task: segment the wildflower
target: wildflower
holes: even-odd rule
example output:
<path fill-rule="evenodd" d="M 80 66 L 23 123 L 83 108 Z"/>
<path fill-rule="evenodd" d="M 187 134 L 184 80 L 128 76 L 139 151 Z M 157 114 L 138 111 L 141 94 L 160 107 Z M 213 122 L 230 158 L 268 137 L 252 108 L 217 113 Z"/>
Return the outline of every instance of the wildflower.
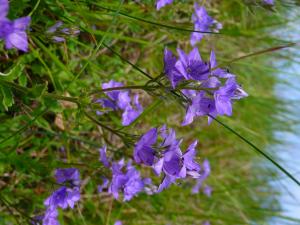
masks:
<path fill-rule="evenodd" d="M 31 18 L 29 17 L 24 17 L 16 19 L 12 21 L 7 18 L 8 11 L 9 9 L 9 5 L 7 0 L 0 0 L 1 9 L 0 10 L 0 39 L 3 39 L 5 42 L 5 47 L 8 49 L 16 48 L 22 51 L 27 52 L 28 50 L 28 42 L 27 37 L 26 30 L 29 25 Z"/>
<path fill-rule="evenodd" d="M 211 197 L 212 193 L 212 188 L 208 185 L 206 185 L 203 190 L 203 192 L 207 197 Z"/>
<path fill-rule="evenodd" d="M 109 168 L 109 163 L 110 165 L 108 158 L 107 160 L 106 151 L 107 147 L 105 144 L 103 147 L 99 149 L 100 155 L 100 160 L 103 164 L 105 167 Z"/>
<path fill-rule="evenodd" d="M 194 6 L 195 12 L 192 16 L 192 20 L 194 23 L 194 30 L 202 32 L 211 32 L 211 28 L 214 28 L 213 31 L 218 32 L 221 28 L 222 30 L 222 24 L 218 22 L 208 15 L 207 11 L 206 11 L 205 7 L 201 6 L 199 6 L 196 2 Z M 194 32 L 191 34 L 191 38 L 190 41 L 192 46 L 201 41 L 204 36 L 204 33 Z"/>
<path fill-rule="evenodd" d="M 197 48 L 195 48 L 187 55 L 180 49 L 176 50 L 178 51 L 179 59 L 176 63 L 175 66 L 176 68 L 179 72 L 186 80 L 191 80 L 189 79 L 200 81 L 206 80 L 208 78 L 209 74 L 209 66 L 206 62 L 202 61 L 201 57 Z"/>
<path fill-rule="evenodd" d="M 205 92 L 203 91 L 199 91 L 197 95 L 193 98 L 192 99 L 192 104 L 189 105 L 184 120 L 182 124 L 183 126 L 192 123 L 195 116 L 208 116 L 213 115 L 211 116 L 216 116 L 217 112 L 215 106 L 215 102 L 213 98 L 207 97 Z M 211 118 L 209 116 L 209 123 L 211 122 Z"/>
<path fill-rule="evenodd" d="M 43 224 L 44 225 L 60 225 L 60 224 L 57 218 L 58 216 L 58 212 L 56 208 L 54 209 L 48 208 L 45 213 L 42 220 Z"/>
<path fill-rule="evenodd" d="M 128 201 L 130 200 L 139 193 L 143 191 L 146 185 L 151 183 L 151 180 L 147 179 L 142 179 L 139 171 L 137 170 L 129 162 L 126 168 L 125 174 L 122 170 L 123 165 L 119 163 L 113 163 L 113 167 L 112 169 L 113 175 L 111 183 L 109 187 L 109 193 L 112 193 L 115 199 L 118 199 L 120 190 L 124 195 L 124 201 Z"/>
<path fill-rule="evenodd" d="M 103 177 L 102 180 L 103 181 L 102 185 L 98 185 L 98 191 L 99 193 L 103 192 L 103 189 L 108 188 L 109 182 L 109 180 L 107 178 Z"/>
<path fill-rule="evenodd" d="M 108 98 L 102 98 L 97 100 L 96 102 L 100 103 L 103 107 L 112 109 L 113 110 L 121 110 L 123 111 L 122 116 L 122 124 L 123 126 L 127 126 L 131 124 L 143 111 L 143 108 L 139 102 L 138 97 L 138 95 L 135 95 L 133 101 L 133 105 L 131 102 L 130 93 L 129 91 L 119 90 L 111 90 L 113 91 L 109 91 L 105 92 Z M 123 87 L 123 83 L 111 80 L 107 83 L 102 83 L 102 88 L 105 89 Z M 100 115 L 103 113 L 97 113 Z"/>
<path fill-rule="evenodd" d="M 176 135 L 175 131 L 171 128 L 168 133 L 165 125 L 160 129 L 161 135 L 164 139 L 160 146 L 165 148 L 160 158 L 156 158 L 154 163 L 152 167 L 156 175 L 163 173 L 163 179 L 156 192 L 160 192 L 167 188 L 178 179 L 183 179 L 188 175 L 193 178 L 198 178 L 202 176 L 199 173 L 200 169 L 200 165 L 194 160 L 196 153 L 195 148 L 197 144 L 197 141 L 194 141 L 188 148 L 186 152 L 183 155 L 180 148 L 181 140 L 176 139 Z"/>
<path fill-rule="evenodd" d="M 164 54 L 164 72 L 167 76 L 169 79 L 173 88 L 175 88 L 178 83 L 184 78 L 179 72 L 176 68 L 175 65 L 177 61 L 176 57 L 175 57 L 171 51 L 166 48 L 165 47 Z"/>
<path fill-rule="evenodd" d="M 79 34 L 80 32 L 77 28 L 73 28 L 63 27 L 64 26 L 62 21 L 57 21 L 54 25 L 48 28 L 47 33 L 53 35 L 52 38 L 53 41 L 59 43 L 59 42 L 63 42 L 66 40 L 64 36 L 75 36 Z"/>
<path fill-rule="evenodd" d="M 207 178 L 210 174 L 211 171 L 209 162 L 207 159 L 203 161 L 202 167 L 201 174 L 199 178 L 197 178 L 197 181 L 195 185 L 192 189 L 192 193 L 195 194 L 199 193 L 200 188 L 201 188 L 203 183 Z M 207 190 L 205 191 L 207 194 L 209 190 Z"/>
<path fill-rule="evenodd" d="M 157 0 L 156 3 L 156 9 L 159 10 L 161 10 L 159 9 L 169 4 L 172 4 L 173 2 L 173 0 Z"/>
<path fill-rule="evenodd" d="M 232 101 L 247 97 L 248 95 L 235 80 L 235 75 L 230 73 L 226 70 L 218 67 L 216 57 L 214 51 L 211 51 L 209 63 L 202 60 L 197 48 L 195 48 L 188 54 L 184 53 L 182 50 L 178 49 L 179 60 L 177 60 L 174 67 L 175 58 L 169 50 L 165 50 L 164 55 L 164 68 L 166 76 L 170 81 L 173 88 L 184 78 L 184 79 L 189 81 L 187 88 L 182 90 L 182 94 L 189 100 L 187 104 L 186 114 L 182 125 L 184 126 L 192 123 L 195 117 L 202 116 L 208 116 L 208 124 L 210 124 L 214 118 L 220 115 L 224 115 L 231 116 L 232 112 Z M 179 74 L 181 79 L 176 79 L 175 75 Z M 194 88 L 200 90 L 191 90 Z M 191 83 L 194 85 L 190 87 Z"/>
<path fill-rule="evenodd" d="M 264 4 L 273 6 L 274 4 L 274 0 L 263 0 L 263 2 Z"/>
<path fill-rule="evenodd" d="M 74 168 L 67 168 L 63 169 L 57 169 L 55 175 L 56 181 L 60 184 L 64 183 L 68 181 L 70 181 L 73 185 L 78 186 L 80 182 L 80 175 L 78 169 Z"/>
<path fill-rule="evenodd" d="M 220 87 L 217 91 L 214 92 L 214 95 L 216 110 L 219 115 L 226 115 L 231 116 L 232 114 L 232 99 L 240 99 L 248 96 L 246 92 L 242 90 L 240 86 L 236 83 L 235 78 L 229 78 L 226 82 L 224 86 Z"/>
<path fill-rule="evenodd" d="M 153 128 L 148 131 L 148 132 L 144 134 L 136 144 L 134 151 L 134 159 L 136 163 L 140 164 L 142 163 L 146 165 L 151 166 L 153 165 L 154 159 L 155 151 L 152 146 L 156 143 L 157 139 L 157 129 L 155 128 Z"/>
<path fill-rule="evenodd" d="M 234 77 L 236 76 L 230 73 L 226 70 L 221 68 L 218 68 L 217 62 L 215 54 L 214 50 L 213 52 L 212 50 L 210 56 L 210 60 L 209 64 L 210 62 L 211 75 L 215 77 L 224 78 L 229 78 Z"/>
<path fill-rule="evenodd" d="M 122 222 L 119 220 L 115 222 L 114 225 L 122 225 Z"/>
<path fill-rule="evenodd" d="M 195 148 L 197 145 L 197 141 L 194 141 L 188 148 L 186 152 L 184 153 L 182 157 L 183 161 L 183 168 L 181 171 L 181 176 L 184 178 L 186 175 L 187 174 L 191 175 L 191 177 L 196 178 L 200 177 L 200 174 L 198 173 L 200 170 L 201 169 L 199 164 L 198 163 L 194 161 L 196 155 L 196 151 Z"/>
<path fill-rule="evenodd" d="M 45 205 L 46 206 L 51 209 L 54 209 L 58 207 L 65 209 L 69 206 L 71 208 L 73 208 L 76 202 L 80 199 L 80 195 L 79 188 L 77 187 L 73 188 L 69 188 L 64 186 L 62 186 L 51 194 L 45 201 L 44 203 Z"/>
<path fill-rule="evenodd" d="M 134 98 L 134 108 L 133 106 L 129 104 L 125 109 L 122 115 L 122 124 L 123 126 L 127 126 L 131 124 L 143 111 L 143 108 L 139 102 L 138 97 L 138 95 L 135 95 Z"/>

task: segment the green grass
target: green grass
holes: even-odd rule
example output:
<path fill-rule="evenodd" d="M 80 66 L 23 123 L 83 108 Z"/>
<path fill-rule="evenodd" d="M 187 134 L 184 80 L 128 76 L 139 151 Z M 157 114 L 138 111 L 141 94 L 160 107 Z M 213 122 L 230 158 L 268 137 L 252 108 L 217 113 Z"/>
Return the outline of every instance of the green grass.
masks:
<path fill-rule="evenodd" d="M 191 29 L 192 1 L 178 1 L 156 13 L 153 1 L 145 1 L 139 4 L 132 1 L 41 1 L 35 10 L 30 1 L 22 0 L 19 6 L 15 0 L 11 2 L 11 16 L 20 16 L 32 12 L 32 20 L 30 36 L 31 52 L 21 55 L 17 52 L 2 50 L 10 57 L 1 59 L 0 72 L 13 71 L 11 76 L 0 78 L 1 85 L 10 85 L 14 102 L 8 97 L 7 103 L 12 105 L 0 113 L 0 197 L 4 199 L 0 205 L 0 224 L 25 224 L 28 217 L 44 211 L 43 201 L 54 188 L 53 172 L 56 167 L 78 166 L 83 180 L 82 198 L 75 210 L 66 210 L 60 213 L 61 224 L 112 224 L 118 219 L 129 225 L 150 224 L 202 224 L 206 219 L 213 224 L 269 224 L 268 220 L 273 216 L 290 221 L 294 219 L 281 216 L 277 190 L 269 185 L 269 181 L 285 177 L 275 166 L 269 167 L 270 162 L 256 152 L 247 144 L 216 122 L 208 127 L 206 118 L 198 118 L 191 126 L 180 127 L 185 112 L 172 95 L 161 89 L 148 91 L 137 90 L 146 109 L 140 118 L 132 125 L 121 130 L 138 136 L 151 127 L 160 126 L 165 123 L 176 130 L 179 136 L 184 137 L 184 148 L 195 139 L 199 140 L 199 160 L 206 158 L 211 162 L 212 173 L 206 183 L 213 187 L 213 194 L 210 199 L 202 194 L 191 195 L 192 181 L 183 182 L 157 195 L 149 196 L 143 194 L 126 203 L 114 200 L 106 194 L 97 194 L 96 187 L 101 181 L 101 166 L 98 160 L 98 148 L 108 141 L 117 151 L 113 157 L 131 156 L 133 148 L 125 145 L 108 130 L 96 124 L 85 116 L 84 111 L 96 106 L 90 104 L 89 92 L 100 89 L 102 83 L 113 79 L 124 82 L 128 85 L 144 85 L 150 78 L 160 76 L 163 68 L 163 50 L 166 46 L 174 51 L 178 46 L 189 51 L 189 32 L 182 29 Z M 275 97 L 273 88 L 276 83 L 275 70 L 270 62 L 281 57 L 278 52 L 272 51 L 237 60 L 243 56 L 278 46 L 286 45 L 288 41 L 273 37 L 270 32 L 287 25 L 288 20 L 287 11 L 293 9 L 279 2 L 274 12 L 261 7 L 249 6 L 238 0 L 226 1 L 206 1 L 205 5 L 209 11 L 224 27 L 220 34 L 210 34 L 198 45 L 203 58 L 208 59 L 210 50 L 214 48 L 219 63 L 229 68 L 250 96 L 234 104 L 234 115 L 230 118 L 219 119 L 265 152 L 267 146 L 278 141 L 273 138 L 273 130 L 286 127 L 277 115 L 284 112 L 283 102 Z M 81 28 L 79 37 L 69 37 L 66 43 L 52 43 L 44 30 L 60 19 L 68 26 Z M 120 115 L 116 114 L 97 119 L 104 125 L 115 129 L 120 128 Z M 123 60 L 104 46 L 109 46 L 128 61 Z M 150 175 L 150 169 L 143 168 L 143 173 Z M 63 129 L 56 121 L 62 117 Z M 98 6 L 114 9 L 109 12 Z M 75 103 L 61 100 L 69 100 L 76 97 Z M 66 154 L 60 151 L 61 146 L 66 149 Z M 125 15 L 146 20 L 132 19 Z M 11 69 L 15 66 L 25 69 Z"/>

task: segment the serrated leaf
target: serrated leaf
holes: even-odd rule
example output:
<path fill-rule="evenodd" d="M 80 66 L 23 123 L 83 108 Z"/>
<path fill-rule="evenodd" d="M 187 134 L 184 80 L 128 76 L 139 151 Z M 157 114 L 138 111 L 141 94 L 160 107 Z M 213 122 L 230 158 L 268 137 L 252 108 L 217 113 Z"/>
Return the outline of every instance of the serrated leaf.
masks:
<path fill-rule="evenodd" d="M 5 109 L 6 110 L 14 104 L 13 94 L 11 90 L 9 88 L 2 86 L 1 88 L 0 86 L 2 98 L 2 104 Z"/>
<path fill-rule="evenodd" d="M 32 98 L 36 99 L 41 97 L 47 90 L 47 83 L 43 84 L 38 84 L 32 88 L 31 88 L 29 93 L 28 93 L 30 98 Z"/>
<path fill-rule="evenodd" d="M 27 78 L 25 74 L 23 73 L 19 76 L 18 80 L 20 85 L 24 87 L 28 86 L 27 85 Z"/>

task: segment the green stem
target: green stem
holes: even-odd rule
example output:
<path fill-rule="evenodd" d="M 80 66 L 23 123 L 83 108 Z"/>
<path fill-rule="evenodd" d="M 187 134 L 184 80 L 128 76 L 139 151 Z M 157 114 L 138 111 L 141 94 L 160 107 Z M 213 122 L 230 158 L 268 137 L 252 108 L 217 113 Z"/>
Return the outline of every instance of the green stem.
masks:
<path fill-rule="evenodd" d="M 220 34 L 222 33 L 214 32 L 204 31 L 200 31 L 196 30 L 183 28 L 169 25 L 165 24 L 163 24 L 152 21 L 137 17 L 127 14 L 123 12 L 119 12 L 120 15 L 139 21 L 153 25 L 175 30 L 187 32 L 203 33 L 210 34 Z M 96 5 L 100 8 L 109 11 L 114 12 L 117 10 L 109 8 L 100 5 L 96 3 L 91 3 Z"/>
<path fill-rule="evenodd" d="M 254 150 L 267 159 L 274 165 L 291 179 L 298 185 L 300 186 L 300 182 L 290 173 L 285 169 L 270 156 L 266 153 L 260 149 L 255 145 L 251 142 L 245 138 L 240 134 L 222 122 L 214 117 L 210 115 L 207 115 L 210 117 L 221 125 L 228 130 L 234 134 L 246 143 L 251 146 Z"/>

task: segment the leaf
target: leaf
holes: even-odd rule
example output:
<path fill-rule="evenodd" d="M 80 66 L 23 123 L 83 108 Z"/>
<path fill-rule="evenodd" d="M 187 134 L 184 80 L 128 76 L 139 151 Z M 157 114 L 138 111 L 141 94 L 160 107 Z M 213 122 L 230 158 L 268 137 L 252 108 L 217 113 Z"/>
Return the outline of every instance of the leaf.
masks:
<path fill-rule="evenodd" d="M 29 97 L 35 99 L 40 98 L 47 90 L 47 83 L 43 84 L 38 84 L 32 88 L 31 88 L 29 93 L 28 94 Z"/>
<path fill-rule="evenodd" d="M 28 86 L 27 85 L 27 78 L 25 74 L 23 73 L 19 76 L 18 80 L 20 85 L 24 87 Z"/>
<path fill-rule="evenodd" d="M 13 94 L 11 90 L 9 88 L 2 86 L 1 88 L 0 86 L 2 100 L 2 104 L 6 111 L 7 111 L 9 107 L 11 107 L 14 103 Z"/>

